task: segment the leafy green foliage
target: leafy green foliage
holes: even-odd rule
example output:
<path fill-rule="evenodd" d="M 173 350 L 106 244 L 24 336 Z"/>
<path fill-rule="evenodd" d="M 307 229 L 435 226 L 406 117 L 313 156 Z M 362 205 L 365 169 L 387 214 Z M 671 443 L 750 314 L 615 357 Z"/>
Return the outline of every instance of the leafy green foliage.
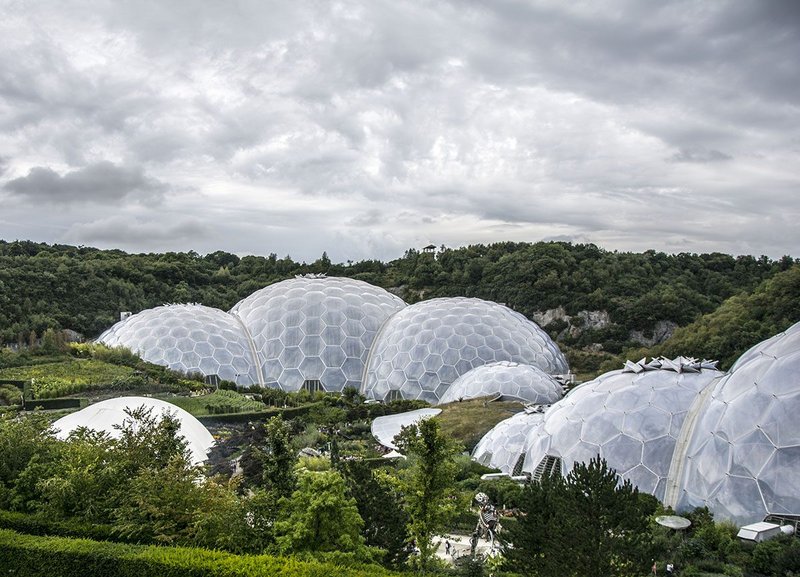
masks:
<path fill-rule="evenodd" d="M 266 407 L 263 402 L 254 400 L 234 391 L 220 389 L 205 395 L 188 397 L 171 395 L 160 397 L 165 400 L 185 410 L 195 416 L 213 415 L 264 411 Z"/>
<path fill-rule="evenodd" d="M 37 537 L 0 529 L 0 572 L 6 575 L 25 575 L 31 577 L 105 577 L 111 575 L 121 577 L 318 577 L 322 575 L 348 577 L 388 577 L 395 574 L 375 565 L 343 565 L 312 560 L 304 561 L 291 558 L 265 555 L 235 555 L 218 551 L 190 548 L 127 545 L 115 543 L 58 537 Z"/>
<path fill-rule="evenodd" d="M 347 495 L 345 482 L 338 472 L 330 470 L 320 472 L 308 471 L 302 472 L 298 480 L 297 488 L 288 500 L 285 509 L 287 517 L 276 522 L 277 543 L 281 553 L 293 553 L 305 551 L 331 552 L 336 551 L 355 554 L 365 560 L 370 559 L 369 551 L 365 545 L 361 532 L 363 521 L 359 515 L 355 500 Z"/>
<path fill-rule="evenodd" d="M 389 567 L 401 567 L 407 560 L 411 550 L 407 529 L 409 521 L 408 515 L 400 505 L 402 497 L 396 488 L 383 476 L 379 476 L 366 464 L 362 461 L 351 460 L 340 463 L 340 468 L 346 481 L 349 495 L 354 498 L 360 515 L 364 523 L 362 534 L 367 545 L 378 548 L 385 551 L 384 564 Z"/>
<path fill-rule="evenodd" d="M 19 380 L 30 380 L 34 398 L 54 398 L 111 385 L 120 385 L 133 375 L 133 369 L 96 360 L 68 359 L 57 362 L 12 368 L 0 369 L 0 379 Z"/>
<path fill-rule="evenodd" d="M 454 441 L 447 435 L 443 433 L 437 420 L 430 418 L 404 428 L 395 440 L 399 450 L 409 458 L 411 465 L 405 476 L 401 478 L 401 486 L 405 499 L 405 507 L 409 517 L 408 533 L 413 539 L 419 551 L 419 556 L 413 560 L 423 570 L 430 566 L 434 555 L 433 536 L 445 528 L 448 521 L 455 513 L 455 506 L 450 497 L 454 487 L 456 469 L 454 459 L 458 451 Z"/>
<path fill-rule="evenodd" d="M 137 312 L 167 302 L 198 302 L 225 310 L 257 289 L 300 273 L 318 272 L 360 279 L 385 288 L 393 288 L 408 302 L 443 296 L 469 296 L 503 302 L 530 318 L 535 312 L 563 306 L 570 316 L 582 310 L 607 310 L 613 324 L 600 330 L 572 333 L 559 326 L 545 327 L 555 333 L 563 333 L 560 343 L 579 349 L 596 344 L 615 354 L 631 347 L 630 332 L 636 330 L 648 333 L 659 320 L 669 320 L 683 326 L 716 309 L 723 301 L 735 295 L 752 291 L 759 283 L 792 266 L 796 261 L 788 256 L 776 261 L 761 257 L 708 254 L 621 253 L 603 250 L 592 244 L 574 244 L 559 242 L 521 243 L 505 242 L 442 250 L 436 255 L 411 249 L 401 258 L 385 264 L 374 260 L 344 264 L 333 263 L 325 256 L 308 265 L 274 255 L 240 257 L 220 251 L 203 256 L 196 253 L 128 254 L 121 251 L 17 241 L 0 243 L 0 342 L 34 343 L 48 329 L 71 328 L 92 338 L 115 322 L 122 310 Z M 22 300 L 11 295 L 26 295 Z"/>
<path fill-rule="evenodd" d="M 648 521 L 655 508 L 654 500 L 643 498 L 629 481 L 619 484 L 619 478 L 614 470 L 608 468 L 604 460 L 596 457 L 587 464 L 579 462 L 565 479 L 558 474 L 542 479 L 541 483 L 532 483 L 524 490 L 518 523 L 509 530 L 509 540 L 514 545 L 505 549 L 507 567 L 517 572 L 532 573 L 542 577 L 597 577 L 638 574 L 646 566 L 652 551 Z"/>
<path fill-rule="evenodd" d="M 688 355 L 721 360 L 721 368 L 729 368 L 738 357 L 753 345 L 786 329 L 800 319 L 800 266 L 794 266 L 763 282 L 750 294 L 737 295 L 728 299 L 715 311 L 702 317 L 690 325 L 677 329 L 671 338 L 651 353 L 669 356 Z"/>
<path fill-rule="evenodd" d="M 263 425 L 263 441 L 248 448 L 242 458 L 242 467 L 245 480 L 252 486 L 259 486 L 272 493 L 276 500 L 288 497 L 294 492 L 296 483 L 294 468 L 297 458 L 292 446 L 290 438 L 290 427 L 279 415 L 270 419 Z"/>

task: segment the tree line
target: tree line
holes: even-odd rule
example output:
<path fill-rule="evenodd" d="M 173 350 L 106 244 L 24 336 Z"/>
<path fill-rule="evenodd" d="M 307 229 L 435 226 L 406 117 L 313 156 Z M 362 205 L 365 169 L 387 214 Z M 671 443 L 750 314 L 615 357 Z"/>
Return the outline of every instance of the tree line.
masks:
<path fill-rule="evenodd" d="M 564 345 L 578 349 L 595 345 L 614 355 L 637 344 L 630 341 L 631 330 L 650 334 L 659 321 L 670 321 L 682 327 L 715 310 L 729 298 L 750 293 L 765 281 L 797 264 L 796 259 L 713 254 L 667 254 L 650 250 L 642 253 L 607 251 L 594 245 L 559 242 L 517 243 L 509 242 L 425 251 L 410 249 L 400 258 L 387 262 L 372 260 L 334 264 L 325 253 L 312 263 L 294 261 L 290 256 L 239 256 L 222 251 L 201 255 L 194 252 L 131 254 L 122 251 L 18 241 L 0 241 L 0 342 L 25 344 L 48 329 L 72 329 L 92 339 L 118 320 L 120 311 L 137 311 L 171 302 L 195 302 L 226 310 L 255 290 L 298 274 L 317 273 L 355 278 L 391 290 L 410 303 L 442 296 L 478 297 L 503 303 L 531 318 L 534 313 L 562 307 L 569 316 L 585 310 L 607 312 L 612 323 L 604 327 L 582 331 L 563 331 L 565 327 L 557 322 L 546 328 Z"/>

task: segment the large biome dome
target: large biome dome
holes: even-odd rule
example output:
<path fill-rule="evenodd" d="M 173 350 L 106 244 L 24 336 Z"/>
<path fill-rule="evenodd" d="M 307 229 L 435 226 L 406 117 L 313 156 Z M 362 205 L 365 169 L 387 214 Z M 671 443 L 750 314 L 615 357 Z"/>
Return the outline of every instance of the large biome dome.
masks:
<path fill-rule="evenodd" d="M 362 281 L 346 278 L 311 276 L 285 280 L 258 290 L 235 305 L 230 312 L 241 320 L 251 335 L 260 363 L 265 384 L 288 391 L 296 391 L 302 388 L 338 392 L 349 386 L 359 389 L 368 352 L 378 331 L 387 318 L 406 306 L 402 300 L 385 290 Z"/>
<path fill-rule="evenodd" d="M 61 418 L 52 424 L 58 438 L 65 439 L 75 430 L 81 427 L 108 434 L 112 438 L 119 438 L 119 427 L 131 417 L 125 412 L 141 407 L 152 410 L 155 417 L 160 417 L 167 413 L 174 415 L 180 423 L 179 434 L 186 439 L 193 464 L 199 464 L 206 460 L 208 452 L 214 444 L 214 439 L 205 426 L 189 413 L 173 404 L 157 399 L 145 397 L 119 397 L 97 403 Z"/>
<path fill-rule="evenodd" d="M 548 335 L 534 323 L 503 305 L 479 299 L 458 297 L 433 299 L 409 306 L 398 312 L 385 323 L 370 352 L 363 381 L 363 392 L 369 398 L 383 400 L 397 396 L 406 399 L 421 399 L 435 404 L 456 379 L 476 367 L 498 361 L 510 361 L 535 366 L 552 375 L 566 374 L 568 370 L 566 359 Z"/>
<path fill-rule="evenodd" d="M 196 304 L 172 304 L 145 310 L 115 324 L 101 335 L 97 341 L 110 347 L 121 346 L 136 352 L 146 361 L 185 373 L 199 372 L 206 376 L 213 375 L 243 385 L 258 383 L 258 369 L 253 360 L 253 355 L 246 332 L 234 317 L 220 310 Z"/>
<path fill-rule="evenodd" d="M 552 377 L 537 367 L 509 361 L 500 361 L 474 368 L 456 379 L 441 397 L 439 404 L 490 396 L 506 401 L 516 401 L 532 404 L 547 405 L 557 402 L 562 396 L 563 387 Z"/>
<path fill-rule="evenodd" d="M 687 413 L 703 389 L 722 375 L 712 363 L 700 363 L 680 358 L 673 361 L 662 359 L 650 362 L 628 363 L 626 369 L 610 372 L 575 388 L 547 411 L 541 425 L 533 431 L 528 441 L 524 470 L 535 474 L 548 467 L 548 463 L 559 459 L 561 473 L 566 475 L 576 463 L 587 462 L 598 454 L 624 479 L 628 479 L 641 490 L 663 500 L 676 446 Z"/>
<path fill-rule="evenodd" d="M 744 524 L 763 520 L 767 514 L 800 516 L 800 426 L 797 421 L 800 410 L 800 322 L 785 332 L 759 344 L 744 353 L 725 377 L 718 382 L 701 408 L 688 449 L 681 501 L 681 507 L 708 506 L 717 516 Z"/>
<path fill-rule="evenodd" d="M 497 469 L 508 475 L 521 475 L 524 462 L 526 439 L 544 419 L 544 411 L 540 407 L 527 409 L 511 417 L 500 422 L 487 432 L 472 451 L 472 459 L 485 466 Z"/>

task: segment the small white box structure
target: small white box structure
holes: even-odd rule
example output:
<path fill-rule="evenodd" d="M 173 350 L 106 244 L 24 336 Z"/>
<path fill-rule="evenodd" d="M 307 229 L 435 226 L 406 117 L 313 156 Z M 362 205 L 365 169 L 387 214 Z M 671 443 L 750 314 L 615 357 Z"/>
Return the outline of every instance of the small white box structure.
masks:
<path fill-rule="evenodd" d="M 736 537 L 744 541 L 748 541 L 758 543 L 774 538 L 782 533 L 781 526 L 773 523 L 763 522 L 758 522 L 741 527 Z"/>

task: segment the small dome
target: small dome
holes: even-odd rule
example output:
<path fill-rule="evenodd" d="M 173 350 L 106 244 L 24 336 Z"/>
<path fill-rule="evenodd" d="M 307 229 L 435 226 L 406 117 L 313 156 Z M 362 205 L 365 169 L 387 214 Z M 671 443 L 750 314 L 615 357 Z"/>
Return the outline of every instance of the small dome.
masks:
<path fill-rule="evenodd" d="M 220 310 L 196 304 L 172 304 L 145 310 L 115 324 L 101 335 L 97 341 L 110 347 L 122 346 L 137 353 L 146 361 L 185 373 L 199 372 L 205 376 L 214 375 L 241 385 L 250 385 L 259 382 L 257 365 L 253 361 L 253 353 L 245 331 L 236 318 Z"/>
<path fill-rule="evenodd" d="M 456 379 L 476 367 L 498 361 L 510 361 L 535 366 L 551 375 L 568 373 L 567 361 L 556 345 L 542 329 L 519 313 L 499 304 L 478 298 L 435 298 L 409 306 L 395 314 L 385 323 L 372 348 L 367 364 L 362 391 L 370 398 L 382 400 L 396 395 L 406 399 L 421 399 L 435 404 Z"/>
<path fill-rule="evenodd" d="M 77 428 L 82 427 L 106 433 L 113 438 L 119 438 L 119 428 L 125 420 L 130 418 L 126 411 L 142 407 L 153 410 L 154 416 L 161 416 L 166 413 L 174 415 L 180 422 L 179 434 L 186 439 L 193 464 L 199 464 L 206 460 L 208 452 L 214 444 L 214 439 L 202 423 L 189 413 L 173 404 L 153 398 L 143 397 L 119 397 L 97 403 L 61 418 L 52 424 L 58 438 L 65 439 Z"/>
<path fill-rule="evenodd" d="M 393 314 L 405 306 L 404 301 L 381 288 L 355 279 L 318 276 L 307 276 L 282 281 L 259 290 L 242 300 L 231 309 L 231 314 L 239 318 L 251 335 L 260 360 L 265 384 L 289 391 L 298 391 L 308 382 L 313 389 L 337 392 L 349 386 L 359 388 L 367 353 L 381 325 Z"/>
<path fill-rule="evenodd" d="M 562 396 L 562 386 L 552 377 L 536 367 L 508 361 L 500 361 L 474 368 L 456 379 L 443 395 L 438 404 L 444 404 L 462 400 L 499 395 L 501 400 L 514 401 L 530 404 L 548 405 L 557 402 Z"/>
<path fill-rule="evenodd" d="M 548 457 L 561 459 L 561 474 L 567 474 L 577 462 L 587 462 L 598 454 L 624 479 L 628 479 L 641 490 L 663 500 L 677 442 L 688 411 L 703 390 L 723 374 L 712 368 L 714 364 L 691 363 L 684 359 L 664 360 L 647 363 L 629 363 L 626 369 L 606 373 L 575 388 L 546 412 L 543 422 L 532 434 L 528 441 L 524 470 L 533 473 Z"/>
<path fill-rule="evenodd" d="M 500 422 L 486 434 L 476 446 L 472 453 L 472 459 L 485 466 L 497 469 L 509 475 L 521 475 L 524 460 L 526 439 L 544 419 L 544 412 L 526 410 Z"/>
<path fill-rule="evenodd" d="M 800 428 L 797 417 L 800 412 L 800 322 L 784 332 L 755 346 L 741 356 L 728 374 L 718 382 L 706 401 L 696 422 L 688 449 L 681 502 L 682 508 L 708 506 L 718 517 L 744 524 L 760 521 L 768 514 L 800 515 L 800 489 L 797 481 L 800 477 Z"/>

